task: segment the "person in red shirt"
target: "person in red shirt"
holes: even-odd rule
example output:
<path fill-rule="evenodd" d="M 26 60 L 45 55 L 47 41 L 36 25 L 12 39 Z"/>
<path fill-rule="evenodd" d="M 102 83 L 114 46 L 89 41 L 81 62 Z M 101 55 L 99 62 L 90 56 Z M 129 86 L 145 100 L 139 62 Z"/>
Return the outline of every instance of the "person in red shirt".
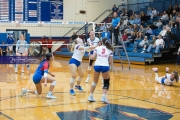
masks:
<path fill-rule="evenodd" d="M 43 45 L 43 44 L 47 44 L 47 41 L 45 36 L 42 38 L 42 55 L 45 55 L 46 54 L 47 46 L 48 45 Z"/>
<path fill-rule="evenodd" d="M 47 42 L 48 42 L 48 46 L 47 46 L 50 54 L 52 51 L 51 52 L 52 46 L 52 38 L 50 36 L 49 39 Z"/>

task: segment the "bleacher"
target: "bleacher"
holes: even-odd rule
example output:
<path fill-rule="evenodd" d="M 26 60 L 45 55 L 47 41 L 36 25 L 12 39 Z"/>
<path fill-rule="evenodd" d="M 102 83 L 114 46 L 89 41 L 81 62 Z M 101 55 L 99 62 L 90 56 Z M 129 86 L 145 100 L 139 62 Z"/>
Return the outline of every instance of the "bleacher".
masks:
<path fill-rule="evenodd" d="M 169 44 L 165 44 L 166 47 L 170 49 L 166 49 L 158 50 L 160 51 L 156 54 L 154 54 L 155 49 L 153 49 L 149 52 L 151 53 L 140 53 L 142 50 L 142 48 L 138 48 L 136 53 L 131 51 L 133 51 L 134 44 L 132 43 L 127 45 L 126 49 L 129 57 L 129 61 L 130 59 L 131 63 L 140 64 L 144 64 L 154 62 L 156 62 L 156 59 L 159 58 L 161 58 L 163 61 L 164 57 L 162 56 L 166 56 L 169 54 L 173 54 L 174 51 L 176 51 L 176 47 L 179 47 L 177 46 L 180 42 L 180 35 L 178 34 L 180 31 L 178 28 L 176 35 L 176 40 L 171 40 L 173 44 L 171 45 L 174 45 L 170 47 Z M 147 3 L 140 9 L 135 11 L 136 13 L 140 13 L 140 11 L 144 11 L 146 14 L 148 6 L 153 7 L 155 7 L 159 13 L 159 15 L 152 20 L 148 20 L 148 21 L 145 26 L 153 24 L 153 22 L 157 22 L 157 19 L 158 21 L 160 17 L 158 16 L 165 10 L 167 10 L 170 4 L 174 5 L 178 3 L 180 3 L 180 1 L 176 0 L 168 0 L 164 1 L 160 0 L 156 0 L 156 2 L 151 2 Z M 61 48 L 60 51 L 56 51 L 55 54 L 59 56 L 67 57 L 71 57 L 72 55 L 72 53 L 66 48 Z M 120 54 L 122 58 L 122 60 L 126 61 L 127 59 L 123 50 L 124 49 L 120 49 Z M 120 59 L 116 50 L 115 49 L 114 56 L 114 60 L 119 62 Z M 162 29 L 163 28 L 160 28 L 153 30 L 153 35 L 158 35 Z M 108 16 L 108 17 L 104 19 L 104 22 L 111 22 L 112 16 Z M 84 57 L 85 59 L 88 58 L 88 53 L 86 53 Z M 152 39 L 152 36 L 150 36 L 150 39 Z M 136 40 L 139 42 L 142 40 Z M 131 5 L 132 7 L 132 4 L 128 5 L 130 6 Z M 143 4 L 142 2 L 141 4 Z M 157 59 L 159 60 L 161 59 Z"/>

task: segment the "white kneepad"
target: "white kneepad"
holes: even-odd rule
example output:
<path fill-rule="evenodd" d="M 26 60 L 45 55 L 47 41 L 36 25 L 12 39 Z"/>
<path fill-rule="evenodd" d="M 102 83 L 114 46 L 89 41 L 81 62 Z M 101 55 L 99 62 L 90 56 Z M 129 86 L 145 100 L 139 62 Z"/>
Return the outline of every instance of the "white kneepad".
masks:
<path fill-rule="evenodd" d="M 70 80 L 70 83 L 74 83 L 75 81 L 74 77 L 73 79 L 72 77 Z"/>
<path fill-rule="evenodd" d="M 56 84 L 56 81 L 54 81 L 50 84 L 53 86 L 57 85 Z"/>

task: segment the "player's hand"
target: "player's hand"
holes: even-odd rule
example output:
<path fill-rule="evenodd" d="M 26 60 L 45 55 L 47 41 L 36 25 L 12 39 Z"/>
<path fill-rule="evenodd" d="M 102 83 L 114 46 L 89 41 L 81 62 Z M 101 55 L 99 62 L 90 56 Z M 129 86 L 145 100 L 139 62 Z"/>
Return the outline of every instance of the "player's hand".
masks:
<path fill-rule="evenodd" d="M 53 77 L 55 77 L 55 75 L 53 74 L 50 75 Z"/>
<path fill-rule="evenodd" d="M 46 87 L 47 86 L 47 82 L 44 82 L 44 86 Z"/>

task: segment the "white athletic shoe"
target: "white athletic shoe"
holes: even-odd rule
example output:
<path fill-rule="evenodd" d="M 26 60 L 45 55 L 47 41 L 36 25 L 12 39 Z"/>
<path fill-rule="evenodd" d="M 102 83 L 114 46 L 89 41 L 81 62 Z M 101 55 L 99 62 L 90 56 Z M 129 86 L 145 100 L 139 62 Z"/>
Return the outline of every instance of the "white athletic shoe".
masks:
<path fill-rule="evenodd" d="M 94 98 L 92 97 L 94 96 L 89 96 L 88 99 L 89 102 L 95 102 Z"/>
<path fill-rule="evenodd" d="M 90 76 L 88 75 L 85 81 L 86 83 L 90 81 Z"/>
<path fill-rule="evenodd" d="M 153 71 L 156 72 L 158 71 L 158 68 L 152 68 Z"/>
<path fill-rule="evenodd" d="M 56 99 L 56 97 L 51 94 L 52 95 L 47 94 L 46 98 L 52 99 Z"/>
<path fill-rule="evenodd" d="M 110 103 L 109 102 L 106 98 L 107 97 L 103 97 L 99 100 L 102 100 L 100 101 L 106 104 Z"/>
<path fill-rule="evenodd" d="M 26 95 L 27 91 L 27 89 L 23 88 L 22 87 L 21 96 L 21 97 Z"/>
<path fill-rule="evenodd" d="M 167 66 L 166 69 L 167 73 L 169 70 L 169 68 Z"/>

